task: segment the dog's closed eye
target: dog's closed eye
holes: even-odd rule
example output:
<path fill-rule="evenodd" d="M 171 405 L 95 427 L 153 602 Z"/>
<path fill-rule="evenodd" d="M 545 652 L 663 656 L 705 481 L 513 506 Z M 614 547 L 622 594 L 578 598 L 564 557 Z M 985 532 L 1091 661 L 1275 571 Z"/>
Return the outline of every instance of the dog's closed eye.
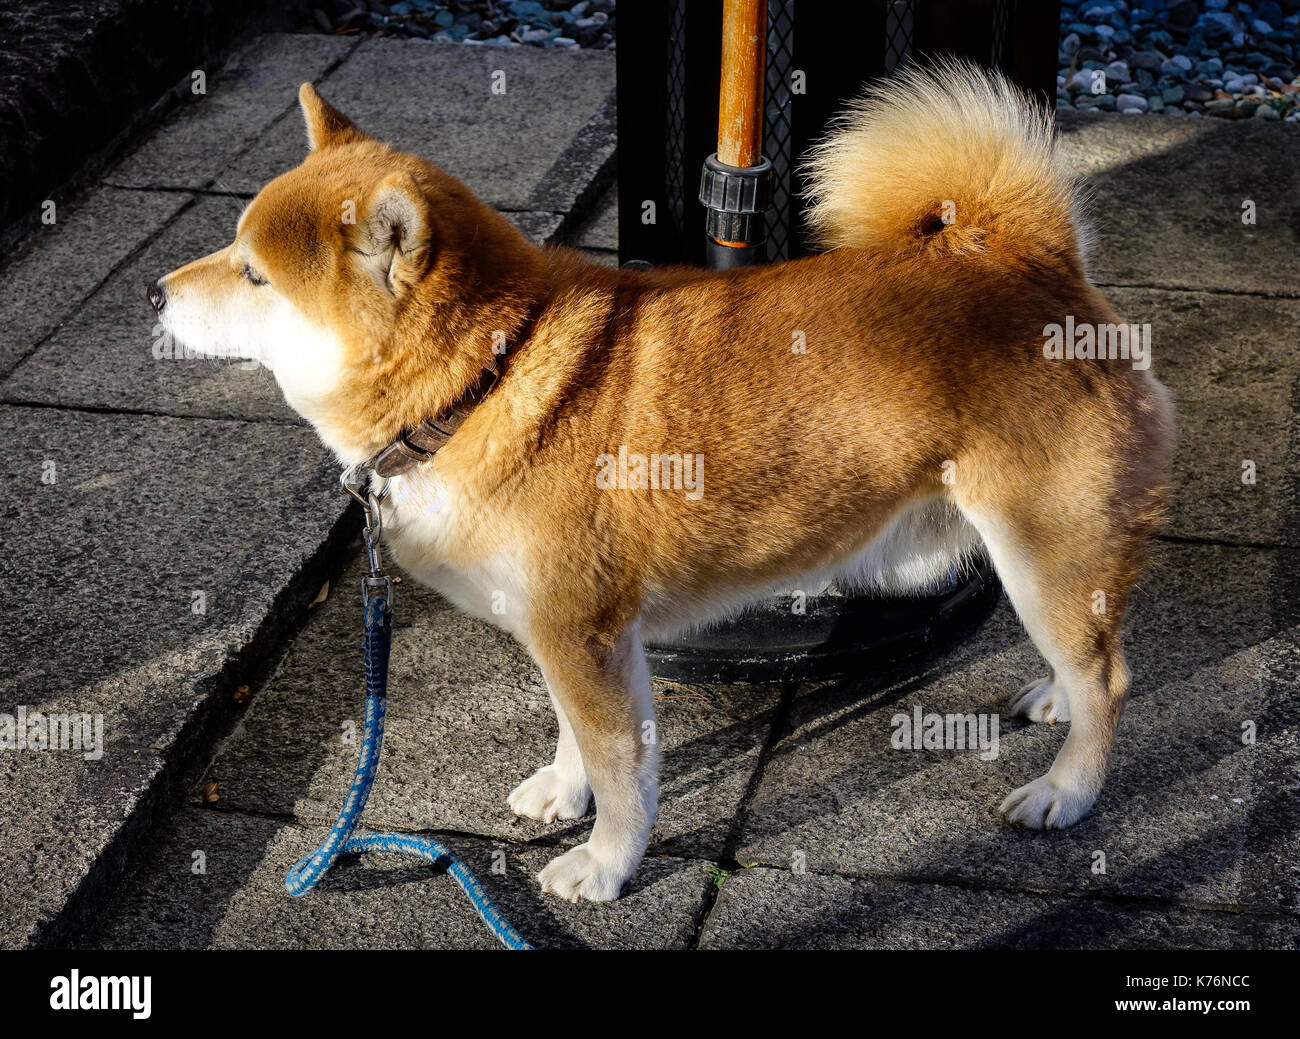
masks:
<path fill-rule="evenodd" d="M 246 264 L 242 269 L 241 274 L 248 281 L 255 286 L 261 286 L 265 285 L 269 282 Z"/>

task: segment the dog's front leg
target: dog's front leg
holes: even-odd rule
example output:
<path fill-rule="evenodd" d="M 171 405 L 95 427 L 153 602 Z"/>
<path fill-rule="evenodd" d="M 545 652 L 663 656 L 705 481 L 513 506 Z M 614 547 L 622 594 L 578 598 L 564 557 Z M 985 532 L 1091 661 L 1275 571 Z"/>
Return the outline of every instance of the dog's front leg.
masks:
<path fill-rule="evenodd" d="M 562 635 L 537 637 L 531 647 L 560 709 L 561 735 L 567 718 L 596 803 L 596 819 L 590 840 L 551 861 L 538 875 L 543 889 L 570 900 L 608 901 L 617 897 L 643 856 L 657 809 L 657 741 L 648 676 L 638 631 L 634 627 L 612 640 L 569 632 Z"/>

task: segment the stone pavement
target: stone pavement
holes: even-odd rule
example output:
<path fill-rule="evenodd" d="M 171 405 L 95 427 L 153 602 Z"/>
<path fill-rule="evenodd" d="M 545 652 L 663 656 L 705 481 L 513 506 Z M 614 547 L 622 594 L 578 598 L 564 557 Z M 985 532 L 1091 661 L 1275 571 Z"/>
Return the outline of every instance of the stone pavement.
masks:
<path fill-rule="evenodd" d="M 516 820 L 504 805 L 507 791 L 551 755 L 555 727 L 539 675 L 511 641 L 408 582 L 399 585 L 387 743 L 367 820 L 372 826 L 436 833 L 458 849 L 522 933 L 544 947 L 1295 948 L 1300 937 L 1300 648 L 1300 525 L 1297 521 L 1297 405 L 1300 401 L 1300 286 L 1294 274 L 1300 224 L 1300 130 L 1278 127 L 1065 113 L 1062 144 L 1095 189 L 1093 272 L 1127 320 L 1151 323 L 1157 370 L 1178 397 L 1181 420 L 1176 499 L 1146 579 L 1134 598 L 1128 649 L 1135 678 L 1108 785 L 1093 816 L 1066 833 L 1008 831 L 993 814 L 1004 793 L 1046 770 L 1065 735 L 1062 729 L 1003 719 L 1001 756 L 987 763 L 973 753 L 892 750 L 890 720 L 896 711 L 992 712 L 1042 665 L 1005 602 L 974 638 L 921 668 L 796 687 L 655 685 L 664 747 L 661 814 L 646 862 L 627 894 L 612 906 L 572 905 L 539 894 L 532 876 L 552 854 L 584 839 L 592 820 L 544 825 Z M 206 802 L 199 785 L 143 852 L 137 869 L 77 943 L 84 947 L 493 947 L 451 879 L 404 858 L 372 857 L 342 862 L 313 895 L 294 901 L 283 894 L 284 871 L 322 836 L 350 781 L 361 703 L 356 560 L 293 641 L 279 668 L 214 755 L 205 775 L 218 797 Z M 614 262 L 613 201 L 607 196 L 571 240 L 599 262 Z M 1256 224 L 1242 224 L 1242 201 L 1256 203 Z M 1255 462 L 1257 482 L 1242 484 L 1242 461 Z"/>
<path fill-rule="evenodd" d="M 39 222 L 39 203 L 50 198 L 60 203 L 90 183 L 128 138 L 147 129 L 180 95 L 192 92 L 195 72 L 209 73 L 234 46 L 258 33 L 287 28 L 310 19 L 311 0 L 26 0 L 0 4 L 0 186 L 0 250 L 6 250 Z"/>
<path fill-rule="evenodd" d="M 207 762 L 215 739 L 237 719 L 247 686 L 258 688 L 319 589 L 349 556 L 358 518 L 344 509 L 335 467 L 311 430 L 286 408 L 267 373 L 209 361 L 157 358 L 144 284 L 229 240 L 244 202 L 268 178 L 300 160 L 306 148 L 295 91 L 307 79 L 372 132 L 439 161 L 503 209 L 539 242 L 553 237 L 578 220 L 612 178 L 613 57 L 603 53 L 479 49 L 373 38 L 270 34 L 235 56 L 207 87 L 81 196 L 59 206 L 56 223 L 38 233 L 0 270 L 0 426 L 4 433 L 4 610 L 0 612 L 0 714 L 85 715 L 102 725 L 102 749 L 0 751 L 0 948 L 63 943 L 112 901 L 125 864 Z M 491 92 L 495 70 L 505 72 L 506 93 Z M 290 459 L 283 471 L 265 462 Z"/>

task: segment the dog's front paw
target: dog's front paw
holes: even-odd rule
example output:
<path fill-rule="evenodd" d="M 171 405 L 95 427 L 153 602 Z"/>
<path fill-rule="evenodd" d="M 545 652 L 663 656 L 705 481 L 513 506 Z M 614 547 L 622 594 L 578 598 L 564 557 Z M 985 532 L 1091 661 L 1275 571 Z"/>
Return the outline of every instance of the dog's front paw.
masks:
<path fill-rule="evenodd" d="M 622 865 L 605 861 L 587 843 L 576 847 L 548 863 L 537 876 L 543 890 L 575 903 L 582 899 L 593 901 L 610 901 L 618 897 L 624 883 L 633 871 Z"/>
<path fill-rule="evenodd" d="M 1072 825 L 1088 813 L 1095 800 L 1095 795 L 1072 792 L 1057 785 L 1045 774 L 1012 792 L 1000 805 L 999 814 L 1010 824 L 1035 829 L 1064 828 Z"/>
<path fill-rule="evenodd" d="M 557 819 L 571 820 L 580 818 L 586 813 L 590 800 L 591 792 L 587 783 L 564 774 L 554 764 L 542 768 L 515 788 L 508 796 L 509 807 L 517 815 L 545 822 L 551 822 Z"/>
<path fill-rule="evenodd" d="M 1009 709 L 1012 715 L 1021 715 L 1033 721 L 1051 724 L 1070 721 L 1069 704 L 1064 688 L 1050 677 L 1044 677 L 1029 683 L 1020 689 L 1009 701 Z"/>

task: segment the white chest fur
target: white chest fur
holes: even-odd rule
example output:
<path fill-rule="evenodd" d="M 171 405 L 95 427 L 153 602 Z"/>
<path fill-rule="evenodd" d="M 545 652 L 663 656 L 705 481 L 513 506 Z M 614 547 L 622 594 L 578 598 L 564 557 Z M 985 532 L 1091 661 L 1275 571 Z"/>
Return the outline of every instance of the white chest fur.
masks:
<path fill-rule="evenodd" d="M 478 540 L 464 526 L 482 521 L 449 484 L 438 475 L 435 465 L 428 463 L 386 482 L 387 494 L 384 504 L 384 543 L 397 563 L 415 579 L 433 588 L 462 610 L 493 623 L 521 639 L 525 638 L 528 615 L 526 570 L 517 545 L 502 545 L 487 556 L 467 548 Z"/>

